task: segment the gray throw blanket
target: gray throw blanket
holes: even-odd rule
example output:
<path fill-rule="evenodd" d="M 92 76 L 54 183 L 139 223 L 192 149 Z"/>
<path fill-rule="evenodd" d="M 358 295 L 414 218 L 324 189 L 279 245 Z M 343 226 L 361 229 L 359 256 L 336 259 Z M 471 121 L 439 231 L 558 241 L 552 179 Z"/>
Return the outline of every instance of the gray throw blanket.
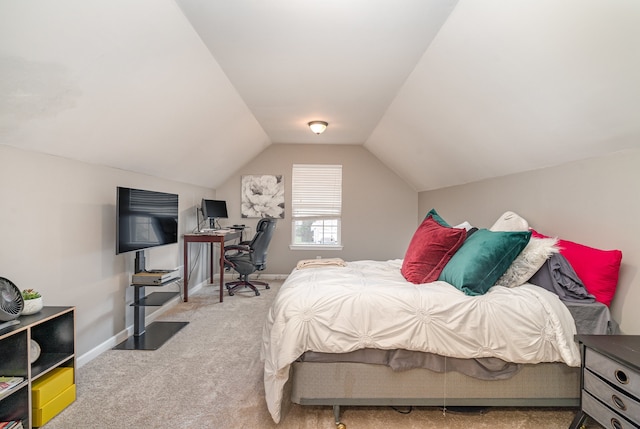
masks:
<path fill-rule="evenodd" d="M 573 268 L 564 256 L 559 253 L 554 253 L 534 275 L 527 282 L 539 286 L 552 292 L 558 295 L 561 301 L 570 302 L 595 302 L 595 297 L 588 293 L 584 285 L 575 272 Z"/>

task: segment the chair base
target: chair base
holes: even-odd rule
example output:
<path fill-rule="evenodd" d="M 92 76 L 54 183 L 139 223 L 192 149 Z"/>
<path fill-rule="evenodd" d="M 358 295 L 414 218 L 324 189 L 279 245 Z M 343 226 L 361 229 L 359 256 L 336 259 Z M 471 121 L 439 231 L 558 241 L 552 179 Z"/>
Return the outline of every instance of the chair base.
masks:
<path fill-rule="evenodd" d="M 230 296 L 233 296 L 240 288 L 247 287 L 254 291 L 255 295 L 259 297 L 260 293 L 256 287 L 256 285 L 265 286 L 266 289 L 271 289 L 268 283 L 256 280 L 250 281 L 247 279 L 242 279 L 242 278 L 238 281 L 230 282 L 225 284 L 226 287 Z"/>

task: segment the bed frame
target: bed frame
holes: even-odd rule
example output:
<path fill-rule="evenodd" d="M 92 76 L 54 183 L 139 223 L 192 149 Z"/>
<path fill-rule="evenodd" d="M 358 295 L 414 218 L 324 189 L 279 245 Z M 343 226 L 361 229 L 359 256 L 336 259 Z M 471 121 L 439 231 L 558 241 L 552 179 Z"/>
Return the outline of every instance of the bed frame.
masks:
<path fill-rule="evenodd" d="M 514 376 L 505 380 L 481 380 L 455 372 L 440 373 L 424 369 L 415 369 L 399 372 L 395 372 L 387 366 L 361 363 L 338 363 L 294 362 L 289 376 L 291 402 L 302 405 L 327 405 L 333 407 L 337 428 L 342 429 L 347 427 L 340 422 L 340 406 L 436 406 L 440 407 L 469 406 L 578 407 L 580 403 L 580 368 L 569 367 L 562 363 L 527 364 Z"/>

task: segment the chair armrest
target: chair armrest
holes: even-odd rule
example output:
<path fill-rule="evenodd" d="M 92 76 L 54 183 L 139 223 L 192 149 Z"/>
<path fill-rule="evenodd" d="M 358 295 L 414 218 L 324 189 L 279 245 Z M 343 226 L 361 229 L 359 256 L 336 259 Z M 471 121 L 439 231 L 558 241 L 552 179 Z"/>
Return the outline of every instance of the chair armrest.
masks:
<path fill-rule="evenodd" d="M 237 265 L 234 263 L 223 257 L 223 262 L 225 266 L 226 267 L 235 268 Z"/>
<path fill-rule="evenodd" d="M 251 251 L 250 247 L 247 245 L 237 244 L 235 245 L 229 245 L 224 247 L 224 249 L 225 253 L 230 250 L 235 250 L 249 252 Z"/>

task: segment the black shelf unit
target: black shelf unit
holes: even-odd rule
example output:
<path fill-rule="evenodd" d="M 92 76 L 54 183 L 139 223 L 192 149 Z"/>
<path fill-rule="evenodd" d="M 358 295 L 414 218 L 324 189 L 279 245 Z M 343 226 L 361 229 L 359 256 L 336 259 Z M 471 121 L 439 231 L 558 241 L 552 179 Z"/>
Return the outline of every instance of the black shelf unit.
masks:
<path fill-rule="evenodd" d="M 32 315 L 21 316 L 17 319 L 20 323 L 0 330 L 0 375 L 9 376 L 24 377 L 24 381 L 13 388 L 0 394 L 0 421 L 21 420 L 25 428 L 32 428 L 31 401 L 31 385 L 36 379 L 58 367 L 69 367 L 74 368 L 74 385 L 75 383 L 75 307 L 44 307 L 41 311 Z M 31 339 L 37 342 L 41 350 L 40 355 L 33 364 L 29 364 L 31 355 L 30 344 Z"/>

